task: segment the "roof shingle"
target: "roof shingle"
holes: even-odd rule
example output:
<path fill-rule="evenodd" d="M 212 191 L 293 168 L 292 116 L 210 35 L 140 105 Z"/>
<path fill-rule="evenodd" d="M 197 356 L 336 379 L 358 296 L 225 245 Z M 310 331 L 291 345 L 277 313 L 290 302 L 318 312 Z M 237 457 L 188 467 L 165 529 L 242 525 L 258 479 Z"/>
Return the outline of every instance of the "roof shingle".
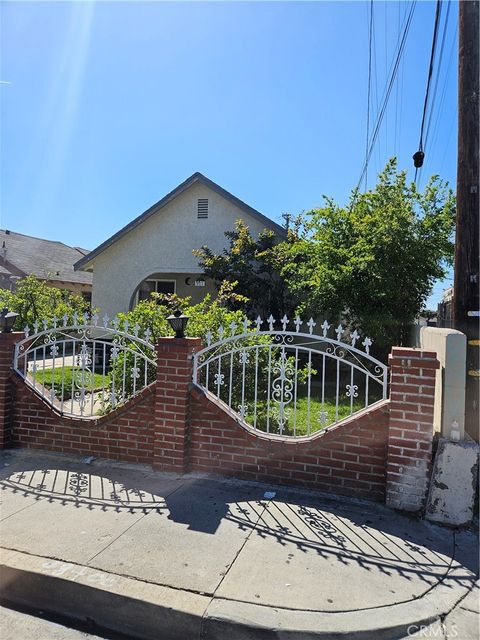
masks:
<path fill-rule="evenodd" d="M 26 275 L 33 274 L 42 279 L 47 279 L 51 281 L 65 282 L 92 285 L 92 274 L 87 272 L 74 271 L 73 264 L 84 256 L 86 250 L 68 246 L 61 242 L 42 239 L 0 229 L 0 262 L 7 270 L 9 263 Z"/>

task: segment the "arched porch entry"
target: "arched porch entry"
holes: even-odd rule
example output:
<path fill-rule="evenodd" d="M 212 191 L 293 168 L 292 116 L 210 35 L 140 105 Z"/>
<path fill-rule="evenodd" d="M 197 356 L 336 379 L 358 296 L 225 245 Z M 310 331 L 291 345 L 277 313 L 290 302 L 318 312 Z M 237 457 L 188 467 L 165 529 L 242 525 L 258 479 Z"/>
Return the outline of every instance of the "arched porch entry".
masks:
<path fill-rule="evenodd" d="M 148 300 L 151 294 L 155 292 L 162 294 L 177 294 L 180 298 L 191 297 L 191 304 L 198 304 L 208 294 L 216 297 L 216 288 L 213 282 L 200 274 L 182 273 L 153 273 L 138 284 L 130 300 L 130 309 L 133 309 L 137 304 L 143 300 Z"/>

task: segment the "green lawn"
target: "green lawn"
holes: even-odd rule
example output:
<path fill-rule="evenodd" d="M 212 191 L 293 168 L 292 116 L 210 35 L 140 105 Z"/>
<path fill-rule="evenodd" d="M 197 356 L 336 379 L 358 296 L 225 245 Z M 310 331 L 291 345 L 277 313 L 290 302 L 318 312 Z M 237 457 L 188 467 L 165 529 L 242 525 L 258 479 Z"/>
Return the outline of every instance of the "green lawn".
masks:
<path fill-rule="evenodd" d="M 45 386 L 48 390 L 54 386 L 56 391 L 60 391 L 62 386 L 62 375 L 63 379 L 64 390 L 63 399 L 68 401 L 72 396 L 72 379 L 75 370 L 77 373 L 77 383 L 74 389 L 79 387 L 80 384 L 83 384 L 88 392 L 100 390 L 104 388 L 108 389 L 110 382 L 110 378 L 108 374 L 104 375 L 97 373 L 89 374 L 85 371 L 83 383 L 81 370 L 73 367 L 66 367 L 54 369 L 39 369 L 34 376 L 36 383 Z"/>
<path fill-rule="evenodd" d="M 338 407 L 338 416 L 335 415 L 335 402 L 330 398 L 325 400 L 323 407 L 321 401 L 316 398 L 311 398 L 309 407 L 307 397 L 298 397 L 296 403 L 295 418 L 293 401 L 286 407 L 287 417 L 284 435 L 301 436 L 317 432 L 339 421 L 364 408 L 364 404 L 356 400 L 351 408 L 349 398 L 341 398 Z M 38 370 L 35 375 L 36 383 L 44 386 L 48 389 L 55 388 L 57 395 L 62 386 L 62 375 L 63 375 L 64 392 L 63 399 L 68 401 L 72 395 L 72 377 L 76 370 L 79 383 L 81 382 L 81 370 L 71 367 L 65 367 L 62 374 L 62 368 Z M 85 374 L 84 385 L 87 391 L 98 391 L 104 388 L 108 390 L 111 384 L 110 376 L 94 373 L 89 375 Z M 267 402 L 263 399 L 257 401 L 256 422 L 256 427 L 263 431 L 267 431 Z M 275 415 L 275 409 L 278 405 L 271 400 L 270 407 L 269 432 L 278 433 L 278 421 Z M 247 410 L 246 421 L 253 426 L 254 422 L 253 401 L 246 400 Z M 232 405 L 235 410 L 239 402 L 232 401 Z M 370 403 L 374 402 L 376 398 L 371 398 Z M 78 389 L 79 384 L 74 387 Z M 324 412 L 322 421 L 322 411 Z"/>
<path fill-rule="evenodd" d="M 301 436 L 310 434 L 323 429 L 334 423 L 343 419 L 364 408 L 364 404 L 355 401 L 351 409 L 349 399 L 343 399 L 339 402 L 337 419 L 335 413 L 335 402 L 325 399 L 323 409 L 325 413 L 324 418 L 321 422 L 322 402 L 315 398 L 311 398 L 309 409 L 307 397 L 297 398 L 295 417 L 294 412 L 293 402 L 286 407 L 287 423 L 283 434 Z M 264 400 L 257 403 L 257 428 L 266 431 L 267 427 L 267 406 Z M 274 414 L 275 403 L 271 402 L 270 409 L 269 432 L 278 434 L 278 423 Z M 253 407 L 248 407 L 248 412 L 246 418 L 247 422 L 252 425 L 254 420 Z M 310 430 L 307 429 L 310 422 Z"/>

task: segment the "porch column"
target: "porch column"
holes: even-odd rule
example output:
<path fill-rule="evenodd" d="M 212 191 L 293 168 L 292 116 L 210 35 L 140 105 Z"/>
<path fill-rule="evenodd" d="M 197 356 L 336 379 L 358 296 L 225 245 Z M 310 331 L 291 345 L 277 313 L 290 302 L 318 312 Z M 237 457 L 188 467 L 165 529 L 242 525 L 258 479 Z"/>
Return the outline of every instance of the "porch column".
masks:
<path fill-rule="evenodd" d="M 202 347 L 201 338 L 185 338 L 163 337 L 157 342 L 157 369 L 155 411 L 155 435 L 153 465 L 155 469 L 184 473 L 188 470 L 189 420 L 190 393 L 189 388 L 192 378 L 194 353 Z"/>

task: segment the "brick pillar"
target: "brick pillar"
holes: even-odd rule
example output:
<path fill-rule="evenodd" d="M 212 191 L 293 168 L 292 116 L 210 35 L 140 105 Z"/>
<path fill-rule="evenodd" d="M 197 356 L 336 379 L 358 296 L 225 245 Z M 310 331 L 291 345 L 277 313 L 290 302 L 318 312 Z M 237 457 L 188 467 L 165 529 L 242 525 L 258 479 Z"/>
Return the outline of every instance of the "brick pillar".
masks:
<path fill-rule="evenodd" d="M 0 449 L 6 448 L 10 442 L 11 428 L 11 415 L 13 404 L 13 388 L 11 380 L 11 370 L 13 362 L 14 344 L 24 337 L 23 332 L 13 332 L 11 333 L 0 333 Z"/>
<path fill-rule="evenodd" d="M 427 493 L 432 455 L 432 444 L 434 432 L 433 421 L 436 371 L 440 365 L 434 352 L 408 348 L 394 347 L 390 355 L 389 362 L 391 368 L 390 411 L 388 438 L 386 504 L 392 508 L 415 512 L 421 511 L 424 507 Z"/>
<path fill-rule="evenodd" d="M 155 411 L 155 435 L 153 464 L 154 468 L 166 471 L 185 472 L 188 468 L 189 419 L 190 392 L 189 387 L 192 379 L 193 363 L 193 354 L 202 347 L 200 338 L 189 338 L 179 339 L 171 337 L 160 338 L 157 344 L 157 373 Z"/>

